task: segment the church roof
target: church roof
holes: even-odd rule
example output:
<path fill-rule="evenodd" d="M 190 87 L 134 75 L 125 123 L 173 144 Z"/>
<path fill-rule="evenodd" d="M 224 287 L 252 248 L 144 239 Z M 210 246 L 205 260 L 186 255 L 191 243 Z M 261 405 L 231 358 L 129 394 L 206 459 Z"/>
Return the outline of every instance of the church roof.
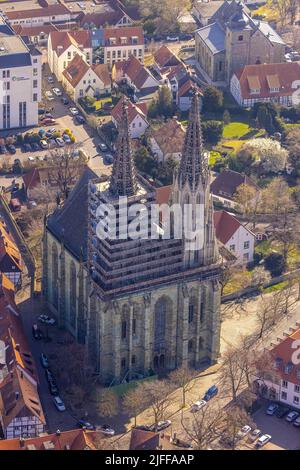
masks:
<path fill-rule="evenodd" d="M 100 176 L 100 173 L 88 167 L 87 166 L 78 182 L 73 189 L 63 207 L 56 210 L 47 220 L 47 228 L 59 241 L 63 240 L 65 245 L 76 258 L 79 259 L 82 252 L 83 260 L 86 260 L 87 256 L 88 224 L 88 182 Z"/>

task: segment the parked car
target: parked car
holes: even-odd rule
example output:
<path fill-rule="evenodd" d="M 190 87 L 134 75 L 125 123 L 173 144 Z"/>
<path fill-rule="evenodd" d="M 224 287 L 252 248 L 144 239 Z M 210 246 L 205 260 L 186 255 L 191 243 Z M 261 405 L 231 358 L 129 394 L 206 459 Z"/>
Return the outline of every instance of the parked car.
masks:
<path fill-rule="evenodd" d="M 0 154 L 7 154 L 8 152 L 6 147 L 4 146 L 6 145 L 0 145 Z"/>
<path fill-rule="evenodd" d="M 254 429 L 251 433 L 249 437 L 250 441 L 253 442 L 257 440 L 262 434 L 262 432 L 258 429 Z"/>
<path fill-rule="evenodd" d="M 90 430 L 94 430 L 95 428 L 95 426 L 88 422 L 84 420 L 80 420 L 77 422 L 77 426 L 80 428 Z"/>
<path fill-rule="evenodd" d="M 49 386 L 49 390 L 51 395 L 56 396 L 60 395 L 59 394 L 59 390 L 56 384 L 52 379 L 51 382 L 50 380 L 48 384 Z"/>
<path fill-rule="evenodd" d="M 62 96 L 61 101 L 64 105 L 68 105 L 69 104 L 69 100 L 67 98 L 63 97 Z"/>
<path fill-rule="evenodd" d="M 171 425 L 171 421 L 169 420 L 164 420 L 166 421 L 161 421 L 157 423 L 157 426 L 154 425 L 150 427 L 150 430 L 153 431 L 161 431 L 165 429 Z"/>
<path fill-rule="evenodd" d="M 55 83 L 54 82 L 54 78 L 52 76 L 48 76 L 47 80 L 49 84 Z"/>
<path fill-rule="evenodd" d="M 38 115 L 44 115 L 46 111 L 44 108 L 39 108 L 38 111 Z"/>
<path fill-rule="evenodd" d="M 42 339 L 43 335 L 41 331 L 38 327 L 37 324 L 33 324 L 32 329 L 32 334 L 34 338 L 34 339 L 38 340 Z"/>
<path fill-rule="evenodd" d="M 56 407 L 58 411 L 62 412 L 66 410 L 65 405 L 63 401 L 59 396 L 55 396 L 53 399 L 55 407 Z"/>
<path fill-rule="evenodd" d="M 54 97 L 51 91 L 46 91 L 45 94 L 47 100 L 49 101 L 53 101 L 54 99 Z"/>
<path fill-rule="evenodd" d="M 43 140 L 40 141 L 40 145 L 42 149 L 48 149 L 48 145 L 47 141 L 43 139 Z"/>
<path fill-rule="evenodd" d="M 49 141 L 48 142 L 49 148 L 53 148 L 56 147 L 57 144 L 55 139 L 51 138 L 47 140 Z"/>
<path fill-rule="evenodd" d="M 112 429 L 109 425 L 105 424 L 101 426 L 97 426 L 96 429 L 96 430 L 100 431 L 104 434 L 111 436 L 113 436 L 115 434 L 115 430 Z"/>
<path fill-rule="evenodd" d="M 47 368 L 46 370 L 45 368 L 45 375 L 48 382 L 54 381 L 54 377 L 51 371 L 49 371 L 51 370 Z"/>
<path fill-rule="evenodd" d="M 35 158 L 31 156 L 29 156 L 28 159 L 29 162 L 34 162 L 35 160 Z"/>
<path fill-rule="evenodd" d="M 7 144 L 6 147 L 9 152 L 9 153 L 14 154 L 16 153 L 16 147 L 12 144 Z"/>
<path fill-rule="evenodd" d="M 78 124 L 84 124 L 85 122 L 85 121 L 84 117 L 80 115 L 76 115 L 75 117 L 75 121 L 76 120 Z"/>
<path fill-rule="evenodd" d="M 69 135 L 67 134 L 63 134 L 62 139 L 63 137 L 64 142 L 67 144 L 71 144 L 72 142 Z"/>
<path fill-rule="evenodd" d="M 38 143 L 36 142 L 32 143 L 31 146 L 33 151 L 37 151 L 40 150 L 40 147 Z"/>
<path fill-rule="evenodd" d="M 206 401 L 208 401 L 216 395 L 218 394 L 218 387 L 215 385 L 214 385 L 210 387 L 206 392 L 203 399 Z"/>
<path fill-rule="evenodd" d="M 290 411 L 286 417 L 286 421 L 291 422 L 295 421 L 299 416 L 299 413 L 295 411 Z"/>
<path fill-rule="evenodd" d="M 51 118 L 44 118 L 41 122 L 42 125 L 55 125 L 56 123 L 55 119 Z"/>
<path fill-rule="evenodd" d="M 40 358 L 41 363 L 44 368 L 48 368 L 49 366 L 49 362 L 47 356 L 43 353 L 41 353 Z"/>
<path fill-rule="evenodd" d="M 46 132 L 44 129 L 39 129 L 38 133 L 41 138 L 43 138 L 45 136 Z"/>
<path fill-rule="evenodd" d="M 28 152 L 32 151 L 32 148 L 30 144 L 29 143 L 25 143 L 23 146 L 23 150 L 24 152 Z"/>
<path fill-rule="evenodd" d="M 251 427 L 247 425 L 243 426 L 239 432 L 238 431 L 237 437 L 240 439 L 244 438 L 251 430 Z"/>
<path fill-rule="evenodd" d="M 192 412 L 196 412 L 198 411 L 206 405 L 206 401 L 204 400 L 198 400 L 200 401 L 196 401 L 191 407 L 190 411 Z"/>
<path fill-rule="evenodd" d="M 106 144 L 101 142 L 102 143 L 98 144 L 98 146 L 99 150 L 104 152 L 108 150 L 108 148 Z"/>
<path fill-rule="evenodd" d="M 59 97 L 62 96 L 62 93 L 60 89 L 58 88 L 52 88 L 52 92 L 57 96 Z"/>
<path fill-rule="evenodd" d="M 277 411 L 276 409 L 275 414 L 278 418 L 282 418 L 291 410 L 288 407 L 284 406 L 278 406 Z"/>
<path fill-rule="evenodd" d="M 59 147 L 63 147 L 65 144 L 64 140 L 61 138 L 59 137 L 55 139 L 55 141 Z"/>
<path fill-rule="evenodd" d="M 272 416 L 270 415 L 274 415 L 279 406 L 279 405 L 275 403 L 271 403 L 268 407 L 266 411 L 266 414 Z"/>
<path fill-rule="evenodd" d="M 74 107 L 70 107 L 69 109 L 70 113 L 74 116 L 78 115 L 79 113 L 78 109 Z"/>
<path fill-rule="evenodd" d="M 179 36 L 167 36 L 166 39 L 167 41 L 174 42 L 179 41 Z"/>
<path fill-rule="evenodd" d="M 103 156 L 104 162 L 106 164 L 112 164 L 113 162 L 113 155 L 108 153 L 109 154 L 105 154 L 104 158 Z"/>
<path fill-rule="evenodd" d="M 295 427 L 300 427 L 300 416 L 298 417 L 297 417 L 295 421 L 294 420 L 293 424 Z"/>
<path fill-rule="evenodd" d="M 257 448 L 263 447 L 266 443 L 270 441 L 272 437 L 268 434 L 265 434 L 261 436 L 258 440 L 255 446 Z"/>
<path fill-rule="evenodd" d="M 139 425 L 134 428 L 136 429 L 147 431 L 150 431 L 152 427 L 148 425 Z"/>

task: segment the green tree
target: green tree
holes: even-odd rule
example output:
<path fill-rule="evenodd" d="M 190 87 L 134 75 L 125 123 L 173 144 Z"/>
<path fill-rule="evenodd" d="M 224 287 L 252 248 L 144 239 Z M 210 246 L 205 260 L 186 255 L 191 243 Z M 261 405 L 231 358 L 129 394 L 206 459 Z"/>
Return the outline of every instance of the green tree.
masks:
<path fill-rule="evenodd" d="M 273 277 L 280 276 L 283 272 L 284 271 L 286 266 L 285 262 L 284 257 L 281 253 L 273 252 L 266 256 L 265 261 L 265 268 L 270 272 Z"/>
<path fill-rule="evenodd" d="M 223 123 L 220 121 L 211 120 L 209 121 L 204 121 L 202 125 L 203 136 L 205 141 L 205 142 L 210 144 L 215 145 L 221 140 L 223 132 Z"/>
<path fill-rule="evenodd" d="M 213 86 L 208 86 L 204 89 L 202 101 L 203 101 L 203 108 L 204 112 L 208 112 L 217 111 L 221 109 L 222 108 L 224 99 L 222 91 L 217 88 Z"/>
<path fill-rule="evenodd" d="M 135 163 L 138 170 L 142 173 L 144 173 L 152 177 L 157 173 L 157 161 L 155 157 L 151 154 L 145 146 L 142 146 L 140 149 L 135 152 L 134 157 Z"/>
<path fill-rule="evenodd" d="M 162 86 L 159 90 L 157 99 L 151 103 L 149 107 L 148 112 L 149 117 L 163 116 L 164 118 L 172 117 L 174 109 L 173 105 L 172 94 L 170 90 L 167 86 Z"/>

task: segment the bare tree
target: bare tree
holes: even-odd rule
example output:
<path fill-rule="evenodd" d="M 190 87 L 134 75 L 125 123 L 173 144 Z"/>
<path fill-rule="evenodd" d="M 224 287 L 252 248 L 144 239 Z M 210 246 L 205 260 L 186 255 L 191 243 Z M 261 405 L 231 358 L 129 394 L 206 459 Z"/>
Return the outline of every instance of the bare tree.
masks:
<path fill-rule="evenodd" d="M 245 372 L 244 371 L 239 354 L 239 348 L 233 346 L 228 348 L 225 352 L 223 356 L 223 362 L 220 369 L 219 374 L 219 378 L 218 382 L 224 396 L 228 396 L 232 400 L 236 402 L 237 396 L 241 389 L 245 386 L 246 382 Z"/>
<path fill-rule="evenodd" d="M 142 387 L 138 386 L 134 388 L 129 390 L 123 397 L 123 407 L 124 409 L 129 415 L 134 417 L 134 427 L 136 427 L 137 423 L 137 415 L 142 412 L 145 407 L 144 402 L 144 397 Z"/>
<path fill-rule="evenodd" d="M 111 390 L 107 388 L 101 388 L 101 389 L 97 394 L 97 398 L 96 409 L 101 416 L 106 417 L 111 417 L 115 416 L 118 412 L 119 408 L 119 404 L 117 395 Z"/>
<path fill-rule="evenodd" d="M 194 371 L 187 367 L 181 367 L 177 369 L 176 369 L 170 373 L 169 378 L 170 382 L 181 389 L 182 393 L 182 407 L 184 408 L 186 405 L 186 394 L 192 389 L 194 385 L 195 371 Z"/>
<path fill-rule="evenodd" d="M 70 190 L 78 180 L 84 168 L 85 163 L 85 159 L 82 157 L 74 158 L 74 146 L 64 147 L 64 149 L 58 149 L 51 152 L 51 166 L 49 169 L 49 178 L 53 187 L 57 187 L 59 192 L 64 200 L 68 197 Z"/>
<path fill-rule="evenodd" d="M 248 217 L 252 222 L 253 228 L 255 228 L 257 215 L 259 211 L 261 202 L 261 197 L 259 191 L 253 187 L 246 184 L 241 184 L 238 188 L 234 196 L 234 198 L 237 204 L 239 209 L 243 215 Z"/>
<path fill-rule="evenodd" d="M 254 428 L 253 422 L 247 413 L 244 409 L 237 406 L 228 407 L 224 415 L 224 419 L 225 431 L 222 441 L 226 445 L 228 445 L 231 449 L 235 450 L 239 440 L 239 432 L 244 425 L 249 425 Z"/>
<path fill-rule="evenodd" d="M 145 407 L 149 407 L 150 412 L 153 419 L 155 428 L 157 427 L 159 421 L 164 420 L 166 412 L 171 402 L 170 394 L 172 390 L 170 383 L 166 381 L 158 381 L 147 381 L 140 385 L 141 391 L 144 398 Z"/>
<path fill-rule="evenodd" d="M 258 307 L 257 314 L 258 331 L 257 333 L 260 340 L 264 335 L 271 327 L 275 325 L 276 322 L 280 316 L 280 309 L 273 309 L 270 303 L 269 297 L 262 296 Z"/>
<path fill-rule="evenodd" d="M 209 448 L 210 446 L 221 433 L 223 428 L 222 421 L 222 417 L 223 413 L 222 408 L 219 404 L 218 400 L 209 402 L 197 412 L 192 414 L 191 419 L 187 420 L 182 415 L 181 424 L 186 434 L 193 444 L 193 447 L 197 450 L 203 450 Z"/>

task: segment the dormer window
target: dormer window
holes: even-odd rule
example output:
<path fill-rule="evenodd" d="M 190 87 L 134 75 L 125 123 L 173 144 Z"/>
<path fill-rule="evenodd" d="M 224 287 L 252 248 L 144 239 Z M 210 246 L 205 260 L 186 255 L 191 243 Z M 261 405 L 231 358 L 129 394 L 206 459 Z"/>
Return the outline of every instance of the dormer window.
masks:
<path fill-rule="evenodd" d="M 243 35 L 239 35 L 238 37 L 238 41 L 243 41 Z"/>
<path fill-rule="evenodd" d="M 250 89 L 250 94 L 259 94 L 260 93 L 260 89 L 259 89 L 254 88 Z"/>
<path fill-rule="evenodd" d="M 279 88 L 273 88 L 275 87 L 271 88 L 270 87 L 270 92 L 273 93 L 279 92 Z"/>
<path fill-rule="evenodd" d="M 138 37 L 136 36 L 134 36 L 130 39 L 132 40 L 132 44 L 138 44 Z"/>
<path fill-rule="evenodd" d="M 125 37 L 121 37 L 120 40 L 122 45 L 126 45 L 127 43 L 127 38 Z"/>
<path fill-rule="evenodd" d="M 260 82 L 258 76 L 248 76 L 247 79 L 250 92 L 250 94 L 259 94 L 261 89 Z"/>
<path fill-rule="evenodd" d="M 274 366 L 277 370 L 278 369 L 279 369 L 282 363 L 282 359 L 279 357 L 278 357 L 275 359 Z"/>
<path fill-rule="evenodd" d="M 293 364 L 290 362 L 286 364 L 284 370 L 285 374 L 290 374 L 293 368 Z"/>
<path fill-rule="evenodd" d="M 116 38 L 115 37 L 111 37 L 110 39 L 109 37 L 109 41 L 110 45 L 116 45 Z"/>

